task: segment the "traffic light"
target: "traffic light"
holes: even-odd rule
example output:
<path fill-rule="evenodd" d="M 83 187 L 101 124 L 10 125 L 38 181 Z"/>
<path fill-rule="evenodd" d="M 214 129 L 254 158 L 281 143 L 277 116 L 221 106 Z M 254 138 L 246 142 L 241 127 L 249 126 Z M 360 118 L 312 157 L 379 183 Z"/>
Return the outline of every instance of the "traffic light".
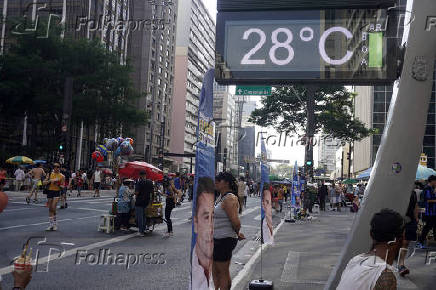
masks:
<path fill-rule="evenodd" d="M 64 147 L 62 144 L 60 145 L 59 146 L 59 150 L 62 151 Z"/>
<path fill-rule="evenodd" d="M 313 162 L 311 160 L 307 160 L 309 161 L 306 161 L 306 165 L 308 166 L 312 166 Z"/>

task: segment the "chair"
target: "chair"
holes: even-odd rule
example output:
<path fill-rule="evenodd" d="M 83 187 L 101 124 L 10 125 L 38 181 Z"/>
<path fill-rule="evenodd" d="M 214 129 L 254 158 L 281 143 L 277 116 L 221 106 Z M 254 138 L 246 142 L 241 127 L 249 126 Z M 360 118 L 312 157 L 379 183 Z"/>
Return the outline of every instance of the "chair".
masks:
<path fill-rule="evenodd" d="M 113 215 L 101 215 L 100 220 L 99 226 L 98 227 L 98 231 L 102 231 L 106 233 L 111 233 L 115 231 L 115 216 Z"/>

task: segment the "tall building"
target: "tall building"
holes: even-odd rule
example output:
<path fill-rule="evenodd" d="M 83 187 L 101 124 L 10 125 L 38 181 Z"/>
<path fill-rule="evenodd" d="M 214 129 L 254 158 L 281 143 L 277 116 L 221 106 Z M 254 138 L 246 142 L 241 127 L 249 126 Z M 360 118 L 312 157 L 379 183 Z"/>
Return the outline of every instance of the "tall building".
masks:
<path fill-rule="evenodd" d="M 178 10 L 176 48 L 174 102 L 172 115 L 170 148 L 172 153 L 185 154 L 191 154 L 195 152 L 197 117 L 199 101 L 199 95 L 201 91 L 203 77 L 207 70 L 214 68 L 215 46 L 215 23 L 201 0 L 185 0 Z M 190 169 L 190 158 L 181 158 L 174 158 L 175 162 L 175 170 Z"/>
<path fill-rule="evenodd" d="M 217 162 L 221 162 L 223 165 L 223 169 L 227 169 L 237 167 L 237 155 L 233 150 L 235 142 L 238 142 L 237 137 L 235 134 L 235 127 L 236 123 L 235 121 L 236 107 L 234 95 L 231 94 L 226 86 L 221 86 L 214 82 L 214 100 L 213 104 L 214 116 L 216 127 L 216 153 Z"/>
<path fill-rule="evenodd" d="M 136 89 L 144 95 L 138 101 L 137 106 L 142 109 L 146 109 L 149 114 L 149 121 L 147 125 L 138 127 L 136 131 L 135 151 L 139 156 L 143 156 L 147 161 L 156 165 L 160 163 L 161 153 L 169 151 L 169 146 L 171 130 L 171 111 L 173 106 L 175 49 L 177 10 L 178 1 L 173 1 L 166 5 L 142 0 L 133 0 L 133 7 L 130 18 L 138 25 L 137 29 L 131 31 L 130 40 L 129 58 L 133 67 L 132 79 Z M 166 158 L 162 167 L 169 167 L 171 160 Z"/>
<path fill-rule="evenodd" d="M 355 100 L 356 117 L 363 121 L 368 127 L 376 129 L 376 134 L 366 138 L 358 142 L 354 142 L 354 153 L 353 168 L 355 175 L 368 168 L 373 166 L 377 152 L 381 143 L 381 140 L 387 119 L 392 96 L 393 86 L 375 86 L 373 87 L 355 87 L 355 92 L 358 94 Z M 422 153 L 427 154 L 427 166 L 430 168 L 435 168 L 436 162 L 435 148 L 436 146 L 435 140 L 436 136 L 436 114 L 435 86 L 433 84 L 432 94 L 428 110 L 426 126 L 422 147 Z M 436 80 L 436 72 L 434 77 Z"/>
<path fill-rule="evenodd" d="M 323 169 L 327 175 L 336 170 L 336 152 L 341 146 L 341 141 L 337 139 L 328 138 L 327 136 L 320 136 L 318 146 L 318 167 Z"/>

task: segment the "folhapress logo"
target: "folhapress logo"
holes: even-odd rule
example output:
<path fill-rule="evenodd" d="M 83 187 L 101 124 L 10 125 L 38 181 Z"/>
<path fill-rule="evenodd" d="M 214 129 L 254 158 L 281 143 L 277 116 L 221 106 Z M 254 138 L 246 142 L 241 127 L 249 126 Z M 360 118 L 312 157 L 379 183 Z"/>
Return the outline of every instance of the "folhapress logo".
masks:
<path fill-rule="evenodd" d="M 436 28 L 436 16 L 428 16 L 426 22 L 426 26 L 425 30 L 429 32 L 434 28 Z"/>

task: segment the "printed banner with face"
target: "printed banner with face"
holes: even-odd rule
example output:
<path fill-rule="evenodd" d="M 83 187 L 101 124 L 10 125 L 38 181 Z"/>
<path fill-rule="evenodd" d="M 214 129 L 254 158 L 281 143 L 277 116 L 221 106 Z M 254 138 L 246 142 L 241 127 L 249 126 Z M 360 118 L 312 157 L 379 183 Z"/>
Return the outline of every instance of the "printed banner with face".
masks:
<path fill-rule="evenodd" d="M 270 190 L 269 179 L 269 168 L 267 162 L 267 157 L 265 144 L 262 138 L 261 145 L 261 183 L 260 187 L 261 197 L 261 231 L 262 243 L 273 243 L 273 235 L 272 212 L 272 194 Z"/>
<path fill-rule="evenodd" d="M 213 229 L 214 199 L 215 157 L 215 125 L 213 121 L 213 92 L 214 70 L 212 69 L 205 74 L 200 97 L 198 117 L 197 140 L 194 186 L 192 210 L 192 229 L 191 252 L 191 273 L 189 289 L 196 290 L 209 289 L 211 283 L 213 244 Z"/>

